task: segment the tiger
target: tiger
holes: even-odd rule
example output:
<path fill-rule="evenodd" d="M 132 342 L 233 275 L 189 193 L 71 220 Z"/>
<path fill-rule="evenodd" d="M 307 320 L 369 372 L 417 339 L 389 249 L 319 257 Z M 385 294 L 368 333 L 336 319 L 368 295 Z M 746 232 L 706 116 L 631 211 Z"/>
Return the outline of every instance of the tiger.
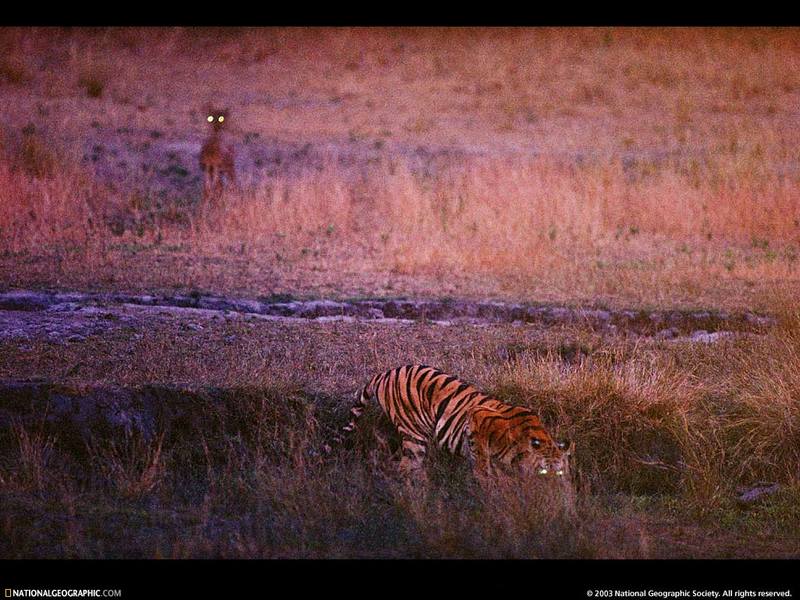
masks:
<path fill-rule="evenodd" d="M 221 189 L 223 176 L 231 183 L 236 184 L 235 161 L 235 155 L 233 147 L 224 143 L 223 134 L 230 121 L 230 109 L 218 109 L 208 106 L 206 110 L 206 119 L 211 129 L 211 133 L 202 146 L 199 156 L 199 163 L 204 174 L 203 199 L 208 198 L 212 193 L 216 193 Z"/>
<path fill-rule="evenodd" d="M 498 470 L 505 471 L 515 468 L 525 473 L 554 478 L 568 478 L 570 457 L 574 446 L 567 440 L 554 440 L 537 416 L 528 408 L 507 404 L 481 392 L 472 385 L 442 371 L 426 365 L 406 365 L 374 375 L 365 386 L 358 391 L 356 401 L 351 410 L 352 419 L 343 429 L 342 439 L 355 430 L 357 421 L 372 400 L 376 399 L 402 438 L 402 450 L 399 469 L 407 477 L 419 473 L 427 452 L 433 444 L 453 454 L 467 456 L 477 478 L 484 480 Z"/>

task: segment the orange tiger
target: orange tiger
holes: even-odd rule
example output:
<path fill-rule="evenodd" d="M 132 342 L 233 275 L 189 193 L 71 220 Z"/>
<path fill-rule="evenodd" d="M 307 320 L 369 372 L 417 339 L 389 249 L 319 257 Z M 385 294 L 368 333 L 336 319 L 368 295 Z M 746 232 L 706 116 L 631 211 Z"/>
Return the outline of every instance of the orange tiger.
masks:
<path fill-rule="evenodd" d="M 353 431 L 357 421 L 372 398 L 376 399 L 402 437 L 401 470 L 407 474 L 420 468 L 425 454 L 431 443 L 452 453 L 467 455 L 478 477 L 492 474 L 494 464 L 518 467 L 524 472 L 545 476 L 561 477 L 568 475 L 571 444 L 566 441 L 555 441 L 543 426 L 540 420 L 530 409 L 503 403 L 479 391 L 473 386 L 437 369 L 422 365 L 407 365 L 375 375 L 359 392 L 357 400 L 351 411 L 353 418 L 344 429 L 345 433 Z"/>

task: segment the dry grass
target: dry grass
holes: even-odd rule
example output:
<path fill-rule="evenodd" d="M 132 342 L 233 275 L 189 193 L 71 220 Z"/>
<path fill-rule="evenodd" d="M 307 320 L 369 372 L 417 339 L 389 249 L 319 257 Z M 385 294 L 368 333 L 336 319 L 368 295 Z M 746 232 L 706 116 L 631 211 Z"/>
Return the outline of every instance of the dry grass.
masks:
<path fill-rule="evenodd" d="M 89 448 L 90 459 L 106 480 L 110 482 L 115 490 L 124 497 L 129 498 L 141 497 L 152 491 L 163 479 L 165 467 L 162 459 L 163 433 L 151 440 L 144 440 L 141 435 L 129 432 L 122 441 L 104 440 L 97 442 Z"/>
<path fill-rule="evenodd" d="M 431 461 L 431 486 L 410 488 L 398 480 L 386 451 L 366 435 L 357 451 L 337 451 L 333 458 L 320 459 L 319 419 L 306 405 L 291 401 L 282 412 L 274 409 L 285 392 L 280 390 L 248 392 L 241 390 L 238 401 L 225 408 L 198 407 L 197 417 L 205 422 L 204 431 L 186 430 L 204 441 L 200 443 L 175 435 L 164 446 L 171 465 L 158 486 L 138 487 L 138 468 L 136 494 L 121 494 L 119 473 L 107 465 L 120 463 L 116 457 L 110 462 L 91 451 L 87 457 L 59 456 L 68 466 L 46 471 L 49 479 L 67 482 L 41 496 L 29 495 L 12 483 L 3 483 L 2 556 L 165 557 L 186 558 L 225 557 L 447 557 L 498 558 L 646 556 L 641 525 L 612 515 L 608 505 L 594 497 L 583 496 L 575 514 L 566 513 L 558 490 L 502 484 L 487 493 L 481 492 L 461 465 L 440 455 Z M 634 532 L 615 536 L 613 547 L 595 543 L 600 530 Z M 72 527 L 65 530 L 56 523 L 65 516 Z M 140 463 L 149 459 L 141 453 L 133 459 Z M 123 543 L 116 537 L 125 532 Z"/>
<path fill-rule="evenodd" d="M 37 101 L 41 110 L 9 114 L 1 185 L 0 244 L 8 272 L 19 255 L 44 262 L 41 275 L 26 281 L 84 279 L 81 264 L 93 265 L 96 286 L 130 265 L 132 247 L 142 261 L 129 283 L 146 278 L 150 287 L 185 287 L 185 268 L 150 269 L 147 265 L 175 261 L 176 250 L 196 264 L 191 278 L 207 288 L 222 285 L 266 293 L 263 271 L 239 273 L 231 286 L 206 265 L 244 260 L 268 267 L 290 292 L 326 276 L 334 287 L 385 293 L 383 273 L 394 275 L 393 292 L 415 291 L 406 280 L 434 282 L 445 274 L 485 288 L 485 295 L 656 304 L 750 302 L 752 288 L 770 281 L 796 285 L 800 213 L 796 127 L 792 123 L 799 43 L 793 30 L 460 30 L 353 30 L 166 31 L 148 49 L 145 69 L 137 30 L 42 34 L 32 29 L 5 32 L 5 43 L 34 64 L 48 60 L 63 63 L 63 70 L 38 72 L 27 86 L 7 88 Z M 165 139 L 196 138 L 201 125 L 190 116 L 203 102 L 197 81 L 234 109 L 237 141 L 259 135 L 273 147 L 302 141 L 320 155 L 319 168 L 283 169 L 266 178 L 257 167 L 241 174 L 245 189 L 227 194 L 221 207 L 203 210 L 182 192 L 158 198 L 151 189 L 159 163 L 146 175 L 121 175 L 110 185 L 98 183 L 91 167 L 73 168 L 89 137 L 110 142 L 123 124 L 133 132 L 153 130 Z M 37 133 L 12 140 L 30 122 Z M 180 109 L 165 99 L 179 91 Z M 65 246 L 81 256 L 64 261 Z M 185 56 L 189 51 L 208 58 L 199 62 Z M 432 282 L 421 287 L 436 294 Z"/>
<path fill-rule="evenodd" d="M 612 452 L 589 457 L 601 444 L 582 448 L 576 510 L 566 512 L 559 490 L 499 482 L 496 488 L 483 492 L 462 462 L 435 453 L 428 463 L 429 485 L 409 489 L 398 479 L 387 450 L 370 435 L 362 435 L 356 446 L 337 450 L 331 458 L 321 458 L 318 451 L 325 437 L 319 433 L 337 422 L 326 411 L 280 389 L 233 390 L 225 407 L 199 406 L 194 416 L 203 429 L 186 429 L 164 439 L 168 466 L 157 486 L 137 487 L 136 494 L 120 494 L 107 462 L 58 454 L 63 467 L 47 469 L 48 480 L 65 482 L 47 487 L 47 493 L 27 493 L 15 484 L 3 483 L 3 556 L 166 557 L 279 557 L 560 558 L 743 557 L 796 555 L 795 483 L 786 482 L 782 495 L 747 513 L 723 498 L 703 498 L 706 511 L 697 517 L 693 486 L 655 493 L 636 483 L 627 495 L 598 489 L 616 484 Z M 583 474 L 583 465 L 607 461 L 609 467 L 604 486 L 591 486 Z M 612 443 L 623 446 L 641 444 L 634 431 L 624 429 Z M 678 540 L 660 530 L 679 527 L 696 533 Z M 597 423 L 586 429 L 601 440 L 611 424 Z M 72 530 L 66 531 L 56 524 L 71 511 Z M 634 463 L 629 469 L 641 473 L 645 468 Z M 134 459 L 141 464 L 148 458 L 142 453 Z M 717 528 L 721 518 L 728 530 Z M 695 474 L 685 467 L 688 479 Z M 750 542 L 735 544 L 746 536 Z"/>
<path fill-rule="evenodd" d="M 699 191 L 677 171 L 667 168 L 657 182 L 627 182 L 621 162 L 578 168 L 547 160 L 473 160 L 466 166 L 452 166 L 434 178 L 421 178 L 402 166 L 374 167 L 364 182 L 350 184 L 354 176 L 331 167 L 318 174 L 253 186 L 239 194 L 229 194 L 224 204 L 181 217 L 171 210 L 153 214 L 134 196 L 120 213 L 129 221 L 130 232 L 118 231 L 106 215 L 125 201 L 100 204 L 100 186 L 90 184 L 82 174 L 35 179 L 4 169 L 5 189 L 14 191 L 0 217 L 5 253 L 57 254 L 72 247 L 80 259 L 115 271 L 127 257 L 114 248 L 138 246 L 149 260 L 169 259 L 173 248 L 191 256 L 230 261 L 232 257 L 270 265 L 277 270 L 335 271 L 339 263 L 359 263 L 362 279 L 375 272 L 410 277 L 452 273 L 468 279 L 500 277 L 516 282 L 515 293 L 537 297 L 523 289 L 536 280 L 543 299 L 623 298 L 631 302 L 658 304 L 683 301 L 688 295 L 703 298 L 727 282 L 736 287 L 760 280 L 793 282 L 796 277 L 798 200 L 789 181 L 777 177 L 758 194 L 735 180 L 715 198 L 708 189 Z M 181 286 L 180 279 L 163 272 L 154 287 Z M 254 284 L 244 275 L 241 286 L 252 289 Z"/>
<path fill-rule="evenodd" d="M 24 426 L 17 423 L 12 427 L 12 436 L 16 444 L 17 461 L 13 472 L 0 476 L 3 485 L 10 485 L 35 494 L 41 494 L 51 482 L 49 480 L 49 468 L 52 458 L 56 438 L 41 431 L 30 431 Z"/>
<path fill-rule="evenodd" d="M 726 441 L 733 442 L 730 461 L 738 465 L 738 474 L 752 478 L 798 479 L 800 475 L 800 380 L 797 375 L 800 364 L 800 314 L 793 302 L 784 308 L 784 323 L 780 330 L 756 351 L 763 359 L 756 361 L 746 354 L 734 354 L 731 358 L 734 362 L 735 375 L 727 392 L 733 399 L 730 409 L 730 422 L 725 425 Z"/>

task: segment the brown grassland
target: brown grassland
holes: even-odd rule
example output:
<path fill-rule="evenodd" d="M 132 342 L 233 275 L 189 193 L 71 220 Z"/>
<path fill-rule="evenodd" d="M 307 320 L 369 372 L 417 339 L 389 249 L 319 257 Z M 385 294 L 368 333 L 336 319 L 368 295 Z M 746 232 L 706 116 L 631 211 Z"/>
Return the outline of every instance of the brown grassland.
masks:
<path fill-rule="evenodd" d="M 0 557 L 800 557 L 800 312 L 796 304 L 800 250 L 800 32 L 795 29 L 579 29 L 170 29 L 66 30 L 8 29 L 0 31 L 0 94 L 5 108 L 0 133 L 0 289 L 215 293 L 253 297 L 410 297 L 484 299 L 632 308 L 682 308 L 762 311 L 778 319 L 765 335 L 730 338 L 713 344 L 665 341 L 570 327 L 397 325 L 363 322 L 215 322 L 196 332 L 167 317 L 139 330 L 93 335 L 75 342 L 0 336 L 0 380 L 44 379 L 70 386 L 177 386 L 199 394 L 195 422 L 180 430 L 164 428 L 151 437 L 93 435 L 77 444 L 36 418 L 0 430 Z M 477 489 L 464 463 L 436 453 L 429 462 L 430 486 L 407 489 L 396 478 L 378 414 L 371 415 L 355 440 L 326 457 L 318 451 L 346 416 L 354 391 L 374 372 L 414 361 L 437 365 L 508 401 L 533 406 L 552 427 L 575 441 L 576 515 L 569 515 L 542 486 L 500 486 L 493 494 Z M 205 133 L 202 110 L 206 101 L 230 107 L 240 186 L 205 204 L 196 156 Z M 736 489 L 760 481 L 778 482 L 780 490 L 752 507 L 736 504 Z"/>

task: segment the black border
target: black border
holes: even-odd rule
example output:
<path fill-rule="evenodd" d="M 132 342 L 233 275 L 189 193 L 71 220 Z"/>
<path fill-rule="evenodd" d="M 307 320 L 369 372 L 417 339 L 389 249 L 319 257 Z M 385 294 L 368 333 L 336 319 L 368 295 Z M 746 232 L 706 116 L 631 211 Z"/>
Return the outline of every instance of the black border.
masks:
<path fill-rule="evenodd" d="M 742 3 L 702 3 L 679 0 L 668 3 L 550 2 L 535 3 L 515 2 L 438 2 L 415 0 L 391 3 L 385 2 L 275 2 L 263 3 L 236 1 L 197 3 L 169 3 L 140 0 L 116 6 L 61 2 L 45 7 L 38 3 L 6 3 L 0 21 L 5 26 L 136 26 L 147 25 L 195 27 L 200 26 L 445 26 L 733 26 L 771 26 L 800 25 L 800 12 L 793 3 L 772 1 L 753 6 Z"/>
<path fill-rule="evenodd" d="M 428 596 L 448 596 L 467 592 L 478 594 L 522 591 L 529 598 L 551 597 L 560 599 L 587 598 L 589 590 L 599 598 L 605 590 L 766 590 L 790 590 L 794 599 L 800 592 L 800 563 L 794 560 L 588 560 L 479 561 L 471 560 L 211 560 L 0 560 L 0 589 L 122 589 L 122 599 L 162 597 L 206 597 L 225 598 L 318 593 L 326 595 L 341 594 L 346 597 L 382 597 L 391 592 Z"/>

